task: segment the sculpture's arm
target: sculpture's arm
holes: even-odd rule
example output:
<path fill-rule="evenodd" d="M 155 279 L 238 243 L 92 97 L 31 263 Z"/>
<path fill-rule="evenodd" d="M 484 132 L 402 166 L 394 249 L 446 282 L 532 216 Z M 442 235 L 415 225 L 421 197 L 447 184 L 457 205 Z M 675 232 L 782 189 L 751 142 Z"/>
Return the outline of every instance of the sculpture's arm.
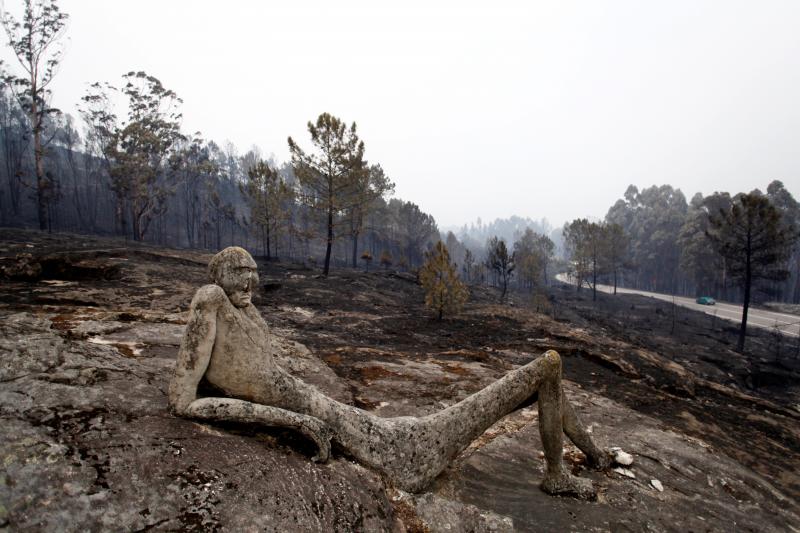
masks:
<path fill-rule="evenodd" d="M 222 288 L 215 285 L 207 285 L 198 290 L 191 304 L 188 321 L 178 354 L 175 369 L 169 390 L 169 402 L 171 411 L 178 415 L 186 415 L 189 404 L 196 399 L 197 387 L 208 366 L 213 348 L 216 335 L 216 319 L 217 311 L 226 297 Z"/>
<path fill-rule="evenodd" d="M 219 398 L 197 398 L 197 387 L 209 364 L 216 336 L 217 311 L 226 297 L 222 289 L 214 284 L 199 289 L 192 302 L 185 333 L 179 350 L 174 374 L 170 385 L 169 401 L 172 412 L 180 416 L 217 421 L 255 422 L 270 426 L 287 427 L 297 430 L 315 443 L 319 452 L 312 460 L 326 461 L 329 457 L 331 430 L 319 419 L 278 408 L 235 399 Z"/>
<path fill-rule="evenodd" d="M 195 400 L 187 407 L 186 416 L 207 420 L 257 423 L 269 426 L 286 427 L 294 429 L 304 435 L 316 444 L 318 452 L 311 460 L 326 462 L 330 455 L 330 440 L 332 433 L 329 427 L 317 418 L 278 408 L 235 399 L 210 397 Z"/>

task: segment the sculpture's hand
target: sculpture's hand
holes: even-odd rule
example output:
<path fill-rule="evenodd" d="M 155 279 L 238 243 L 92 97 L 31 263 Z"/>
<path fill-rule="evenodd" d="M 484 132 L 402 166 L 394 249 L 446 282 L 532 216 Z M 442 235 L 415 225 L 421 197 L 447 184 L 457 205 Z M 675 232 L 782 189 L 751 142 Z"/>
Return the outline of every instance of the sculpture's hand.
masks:
<path fill-rule="evenodd" d="M 220 421 L 253 422 L 269 426 L 292 428 L 300 432 L 316 444 L 318 452 L 311 460 L 325 462 L 330 458 L 330 441 L 332 433 L 329 427 L 317 418 L 270 406 L 263 405 L 241 400 L 225 398 L 203 398 L 191 402 L 183 416 L 207 420 Z"/>

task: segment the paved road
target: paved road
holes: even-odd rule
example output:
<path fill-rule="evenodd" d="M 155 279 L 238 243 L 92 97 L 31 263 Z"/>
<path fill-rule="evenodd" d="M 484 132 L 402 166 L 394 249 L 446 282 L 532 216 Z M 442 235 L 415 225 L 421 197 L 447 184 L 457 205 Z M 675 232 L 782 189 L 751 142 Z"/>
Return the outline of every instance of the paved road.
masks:
<path fill-rule="evenodd" d="M 773 330 L 777 326 L 784 334 L 794 337 L 800 336 L 800 316 L 790 314 L 754 309 L 750 307 L 748 314 L 748 327 L 753 326 Z M 674 300 L 676 304 L 740 324 L 743 306 L 718 302 L 712 306 L 697 304 L 693 298 L 674 296 Z M 672 295 L 648 292 L 618 287 L 617 293 L 636 294 L 651 297 L 670 302 L 674 301 Z M 602 292 L 613 293 L 613 286 L 598 284 L 597 289 Z M 558 274 L 555 278 L 565 283 L 575 283 L 565 274 Z"/>

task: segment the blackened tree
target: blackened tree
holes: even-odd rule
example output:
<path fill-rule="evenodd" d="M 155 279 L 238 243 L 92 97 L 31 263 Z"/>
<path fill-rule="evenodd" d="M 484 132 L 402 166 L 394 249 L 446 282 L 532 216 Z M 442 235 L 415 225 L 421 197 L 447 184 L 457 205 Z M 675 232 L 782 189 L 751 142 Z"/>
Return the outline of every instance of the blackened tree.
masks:
<path fill-rule="evenodd" d="M 21 106 L 27 114 L 33 141 L 38 223 L 41 230 L 49 228 L 48 206 L 54 185 L 52 178 L 45 172 L 44 159 L 45 149 L 48 141 L 43 134 L 48 117 L 60 112 L 50 106 L 51 94 L 49 87 L 54 77 L 61 59 L 61 50 L 58 45 L 65 29 L 68 15 L 61 12 L 55 0 L 25 0 L 23 17 L 19 20 L 0 7 L 0 21 L 8 37 L 9 44 L 24 72 L 21 76 L 8 73 L 0 63 L 0 78 L 6 85 L 11 87 Z"/>
<path fill-rule="evenodd" d="M 490 239 L 487 244 L 487 252 L 486 265 L 489 270 L 495 273 L 501 288 L 501 293 L 500 302 L 504 300 L 506 295 L 509 281 L 516 267 L 515 254 L 508 251 L 505 241 L 495 236 Z"/>
<path fill-rule="evenodd" d="M 788 278 L 788 271 L 784 268 L 792 247 L 798 236 L 796 228 L 784 222 L 780 213 L 770 202 L 768 198 L 755 191 L 754 193 L 739 195 L 728 210 L 721 210 L 710 216 L 707 235 L 720 255 L 725 258 L 730 275 L 739 281 L 744 293 L 742 317 L 738 341 L 738 351 L 744 351 L 747 320 L 751 297 L 751 286 L 758 280 L 782 280 Z"/>

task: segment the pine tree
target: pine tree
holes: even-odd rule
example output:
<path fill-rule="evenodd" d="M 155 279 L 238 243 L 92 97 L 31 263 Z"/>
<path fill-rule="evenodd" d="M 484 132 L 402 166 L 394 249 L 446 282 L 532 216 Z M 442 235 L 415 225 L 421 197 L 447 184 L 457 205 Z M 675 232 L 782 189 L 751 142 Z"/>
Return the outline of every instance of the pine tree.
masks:
<path fill-rule="evenodd" d="M 501 287 L 501 291 L 500 302 L 504 301 L 507 291 L 509 281 L 516 267 L 516 258 L 514 253 L 509 254 L 505 241 L 495 236 L 490 239 L 487 244 L 487 257 L 485 262 L 488 269 L 494 272 Z"/>
<path fill-rule="evenodd" d="M 443 318 L 444 313 L 451 314 L 456 313 L 462 308 L 468 297 L 468 292 L 465 286 L 458 277 L 455 266 L 451 261 L 447 248 L 440 240 L 432 250 L 425 254 L 426 260 L 419 272 L 419 277 L 426 294 L 425 299 L 426 306 L 437 313 L 439 321 Z"/>
<path fill-rule="evenodd" d="M 336 234 L 335 227 L 340 221 L 340 215 L 352 208 L 354 200 L 360 197 L 356 192 L 364 172 L 368 171 L 363 160 L 364 152 L 364 143 L 358 137 L 355 122 L 348 128 L 345 122 L 327 113 L 322 113 L 315 123 L 308 122 L 307 126 L 312 140 L 313 150 L 307 153 L 289 136 L 288 141 L 294 172 L 305 192 L 300 198 L 307 206 L 324 216 L 326 232 L 326 251 L 323 272 L 324 277 L 329 274 L 331 253 Z"/>
<path fill-rule="evenodd" d="M 781 213 L 761 193 L 756 192 L 745 195 L 740 195 L 733 203 L 729 210 L 720 210 L 718 214 L 709 217 L 710 228 L 707 234 L 718 253 L 725 258 L 731 276 L 739 280 L 744 291 L 743 310 L 738 342 L 738 350 L 743 352 L 745 340 L 747 319 L 751 296 L 751 287 L 753 282 L 759 280 L 782 280 L 788 278 L 788 272 L 784 267 L 794 243 L 798 237 L 796 229 L 782 220 Z"/>

